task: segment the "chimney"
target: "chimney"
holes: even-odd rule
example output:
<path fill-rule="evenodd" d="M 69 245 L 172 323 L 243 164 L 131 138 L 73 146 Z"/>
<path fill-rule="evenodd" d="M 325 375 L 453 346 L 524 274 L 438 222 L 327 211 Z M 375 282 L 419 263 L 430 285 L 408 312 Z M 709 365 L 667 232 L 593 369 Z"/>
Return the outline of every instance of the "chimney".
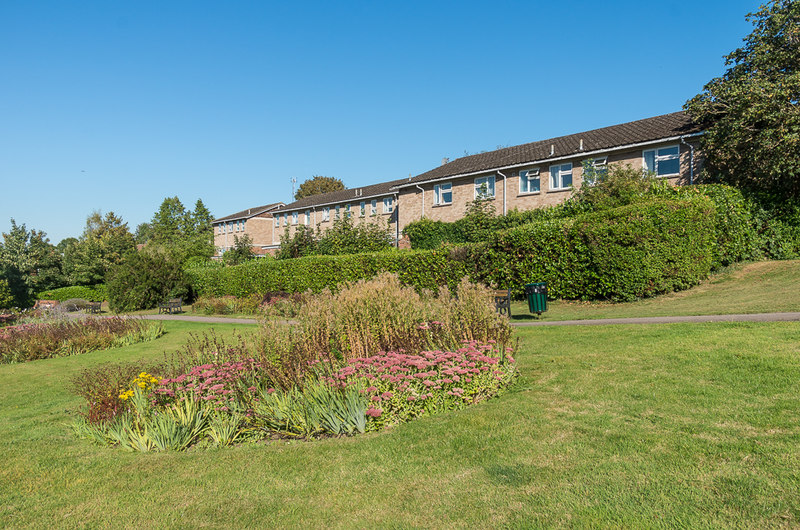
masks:
<path fill-rule="evenodd" d="M 449 163 L 450 159 L 448 157 L 444 157 L 443 156 L 441 165 L 445 165 L 445 164 Z"/>
<path fill-rule="evenodd" d="M 582 138 L 580 140 L 579 150 L 582 151 L 584 150 L 584 142 Z"/>

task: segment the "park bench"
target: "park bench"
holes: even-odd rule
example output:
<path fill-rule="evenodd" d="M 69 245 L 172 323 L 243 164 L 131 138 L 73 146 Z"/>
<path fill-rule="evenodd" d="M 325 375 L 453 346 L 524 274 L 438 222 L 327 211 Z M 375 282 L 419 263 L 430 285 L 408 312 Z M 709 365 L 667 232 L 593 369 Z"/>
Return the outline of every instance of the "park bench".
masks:
<path fill-rule="evenodd" d="M 97 314 L 101 312 L 101 302 L 88 302 L 86 308 L 88 312 L 93 314 Z"/>
<path fill-rule="evenodd" d="M 499 314 L 506 314 L 510 319 L 511 315 L 511 293 L 510 288 L 506 290 L 496 290 L 492 291 L 495 307 Z"/>
<path fill-rule="evenodd" d="M 173 298 L 159 304 L 159 314 L 164 313 L 168 313 L 170 314 L 182 312 L 182 300 L 179 298 Z"/>

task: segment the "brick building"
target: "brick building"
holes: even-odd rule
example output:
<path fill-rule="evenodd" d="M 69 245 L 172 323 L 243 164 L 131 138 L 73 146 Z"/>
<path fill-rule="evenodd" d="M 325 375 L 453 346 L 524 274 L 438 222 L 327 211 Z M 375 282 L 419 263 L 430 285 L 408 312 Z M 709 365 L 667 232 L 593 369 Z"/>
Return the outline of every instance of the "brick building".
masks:
<path fill-rule="evenodd" d="M 424 217 L 435 220 L 454 221 L 463 217 L 468 204 L 480 196 L 489 200 L 499 215 L 514 209 L 524 210 L 557 204 L 569 198 L 572 187 L 585 186 L 590 175 L 584 175 L 584 166 L 596 174 L 606 171 L 609 166 L 621 164 L 648 171 L 675 184 L 692 184 L 703 161 L 698 150 L 700 131 L 683 111 L 506 148 L 460 158 L 413 177 L 307 197 L 288 204 L 277 203 L 241 212 L 215 220 L 215 245 L 223 250 L 233 246 L 233 235 L 249 233 L 259 253 L 274 252 L 280 245 L 281 236 L 288 232 L 291 236 L 302 225 L 329 229 L 338 217 L 348 215 L 356 222 L 386 223 L 398 241 L 406 224 Z"/>
<path fill-rule="evenodd" d="M 463 216 L 468 203 L 480 197 L 490 200 L 499 215 L 515 208 L 522 210 L 552 205 L 562 202 L 570 196 L 571 188 L 585 185 L 583 170 L 585 163 L 596 173 L 606 171 L 609 165 L 626 164 L 637 169 L 648 170 L 676 184 L 692 183 L 701 163 L 697 148 L 701 132 L 683 111 L 660 116 L 459 158 L 393 186 L 398 193 L 399 230 L 409 223 L 424 217 L 435 220 L 454 221 Z"/>
<path fill-rule="evenodd" d="M 214 242 L 217 258 L 234 246 L 235 242 L 234 236 L 241 238 L 245 235 L 251 236 L 253 251 L 258 255 L 262 255 L 268 252 L 268 248 L 272 246 L 273 238 L 273 212 L 285 204 L 281 202 L 247 209 L 230 215 L 215 219 L 212 223 L 214 234 Z"/>

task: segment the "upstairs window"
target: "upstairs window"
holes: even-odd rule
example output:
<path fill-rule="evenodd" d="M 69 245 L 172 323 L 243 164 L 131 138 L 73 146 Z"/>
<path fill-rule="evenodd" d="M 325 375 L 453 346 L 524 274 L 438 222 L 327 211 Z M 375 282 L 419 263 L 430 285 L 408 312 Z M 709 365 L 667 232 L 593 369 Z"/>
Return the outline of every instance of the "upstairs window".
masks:
<path fill-rule="evenodd" d="M 444 183 L 442 184 L 438 184 L 434 186 L 434 205 L 443 205 L 452 203 L 452 183 Z"/>
<path fill-rule="evenodd" d="M 487 177 L 479 177 L 474 180 L 475 190 L 475 199 L 490 199 L 495 197 L 495 176 L 489 176 Z"/>
<path fill-rule="evenodd" d="M 394 208 L 393 201 L 394 203 L 394 198 L 392 197 L 385 197 L 383 200 L 383 213 L 392 213 Z"/>
<path fill-rule="evenodd" d="M 336 205 L 335 208 L 335 220 L 341 219 L 340 218 L 340 205 Z"/>
<path fill-rule="evenodd" d="M 366 212 L 366 205 L 365 201 L 361 201 L 360 204 L 360 216 L 363 217 L 365 216 Z"/>
<path fill-rule="evenodd" d="M 323 210 L 323 222 L 326 222 L 330 220 L 330 207 L 324 207 Z"/>
<path fill-rule="evenodd" d="M 584 185 L 593 186 L 600 180 L 601 180 L 606 176 L 608 171 L 607 164 L 607 157 L 600 157 L 598 158 L 590 159 L 583 161 L 583 172 L 582 179 Z"/>
<path fill-rule="evenodd" d="M 370 215 L 373 216 L 377 215 L 377 199 L 372 199 L 370 205 Z"/>
<path fill-rule="evenodd" d="M 530 193 L 535 193 L 540 192 L 540 179 L 538 167 L 533 169 L 523 170 L 519 171 L 519 190 L 521 194 Z"/>
<path fill-rule="evenodd" d="M 679 146 L 675 145 L 656 149 L 643 151 L 644 167 L 646 171 L 654 173 L 657 177 L 663 177 L 679 175 L 680 171 Z"/>
<path fill-rule="evenodd" d="M 550 166 L 550 190 L 561 190 L 570 188 L 572 185 L 572 163 Z"/>
<path fill-rule="evenodd" d="M 279 215 L 275 215 L 274 218 L 274 227 L 279 227 L 280 225 L 280 217 Z"/>
<path fill-rule="evenodd" d="M 297 225 L 298 223 L 298 221 L 299 213 L 295 211 L 296 212 L 292 212 L 292 225 Z"/>
<path fill-rule="evenodd" d="M 287 226 L 288 224 L 288 213 L 284 213 L 283 216 L 283 226 Z"/>
<path fill-rule="evenodd" d="M 306 210 L 304 214 L 304 225 L 308 226 L 309 224 L 310 226 L 310 210 Z"/>

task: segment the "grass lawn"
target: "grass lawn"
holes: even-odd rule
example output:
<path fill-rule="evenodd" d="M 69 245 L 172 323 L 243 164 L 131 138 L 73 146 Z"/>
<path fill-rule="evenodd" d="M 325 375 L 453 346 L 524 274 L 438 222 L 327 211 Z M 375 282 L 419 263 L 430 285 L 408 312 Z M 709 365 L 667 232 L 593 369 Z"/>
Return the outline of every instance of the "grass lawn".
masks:
<path fill-rule="evenodd" d="M 628 303 L 548 301 L 548 311 L 539 318 L 544 321 L 664 316 L 722 314 L 735 314 L 800 311 L 800 260 L 786 261 L 769 261 L 735 265 L 718 273 L 702 284 L 689 290 Z M 537 317 L 528 312 L 527 302 L 519 301 L 512 304 L 513 320 L 531 320 Z"/>
<path fill-rule="evenodd" d="M 69 411 L 80 403 L 66 388 L 70 375 L 87 366 L 107 361 L 155 358 L 181 344 L 189 332 L 206 329 L 208 325 L 166 321 L 168 335 L 150 343 L 67 358 L 0 366 L 0 449 L 5 459 L 0 471 L 0 527 L 279 527 L 407 527 L 588 526 L 771 527 L 800 525 L 800 323 L 728 323 L 519 329 L 521 379 L 511 393 L 460 412 L 421 419 L 383 433 L 313 442 L 278 442 L 182 453 L 136 454 L 94 446 L 71 436 Z M 225 333 L 234 326 L 214 325 Z"/>

